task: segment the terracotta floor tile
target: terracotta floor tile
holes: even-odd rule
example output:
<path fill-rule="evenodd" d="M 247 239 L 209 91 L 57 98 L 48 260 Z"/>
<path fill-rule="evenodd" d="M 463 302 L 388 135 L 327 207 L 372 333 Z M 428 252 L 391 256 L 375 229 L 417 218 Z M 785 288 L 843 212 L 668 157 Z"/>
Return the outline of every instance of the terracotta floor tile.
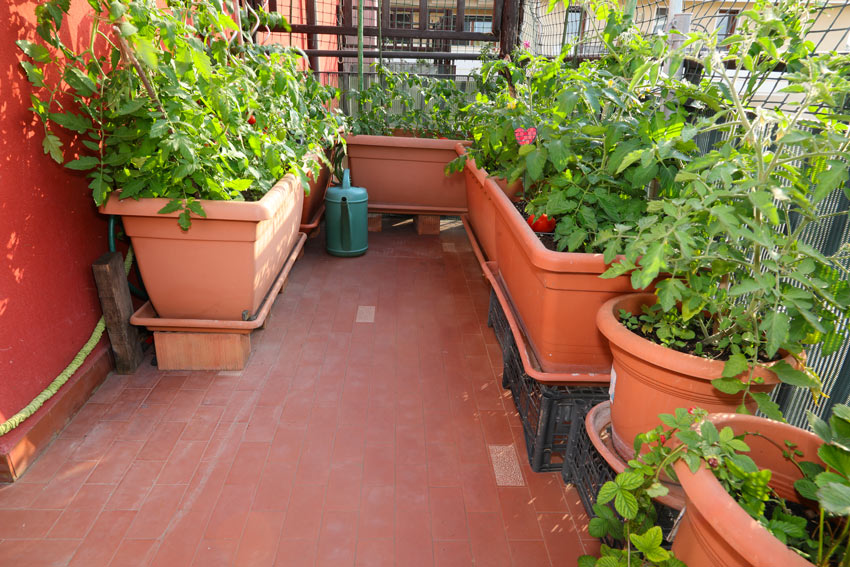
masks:
<path fill-rule="evenodd" d="M 258 482 L 267 458 L 270 448 L 270 442 L 255 442 L 243 441 L 237 450 L 226 484 L 237 484 L 255 486 Z"/>
<path fill-rule="evenodd" d="M 206 441 L 186 441 L 181 439 L 176 442 L 172 451 L 164 465 L 160 474 L 156 480 L 157 484 L 188 484 L 195 472 L 206 448 Z"/>
<path fill-rule="evenodd" d="M 164 465 L 164 461 L 137 461 L 132 464 L 119 485 L 115 489 L 105 506 L 106 510 L 139 510 Z"/>
<path fill-rule="evenodd" d="M 325 507 L 327 510 L 344 511 L 355 511 L 360 508 L 361 498 L 362 464 L 357 462 L 350 462 L 332 466 L 327 487 Z"/>
<path fill-rule="evenodd" d="M 315 567 L 317 548 L 318 543 L 317 539 L 283 539 L 280 541 L 274 566 L 277 567 Z"/>
<path fill-rule="evenodd" d="M 546 513 L 538 516 L 540 525 L 549 555 L 553 565 L 572 565 L 577 563 L 578 557 L 584 554 L 584 546 L 576 530 L 570 514 Z"/>
<path fill-rule="evenodd" d="M 328 511 L 324 515 L 318 543 L 316 563 L 317 567 L 334 567 L 353 566 L 355 561 L 357 537 L 358 512 Z"/>
<path fill-rule="evenodd" d="M 280 534 L 284 520 L 284 512 L 272 510 L 254 510 L 249 513 L 244 532 L 240 542 L 234 563 L 235 567 L 271 567 L 274 563 L 280 538 Z"/>
<path fill-rule="evenodd" d="M 62 513 L 61 510 L 0 510 L 0 539 L 41 538 L 45 536 Z"/>
<path fill-rule="evenodd" d="M 458 540 L 454 541 L 434 541 L 433 547 L 434 551 L 435 567 L 471 567 L 475 564 L 472 559 L 469 542 L 468 540 Z"/>
<path fill-rule="evenodd" d="M 319 485 L 302 485 L 296 487 L 291 496 L 282 533 L 282 539 L 305 539 L 318 540 L 321 525 L 326 487 Z"/>
<path fill-rule="evenodd" d="M 543 541 L 509 541 L 509 545 L 511 553 L 512 563 L 515 567 L 550 567 L 553 565 L 550 561 L 546 547 Z M 554 565 L 561 565 L 559 562 Z"/>
<path fill-rule="evenodd" d="M 75 567 L 89 567 L 107 565 L 118 548 L 125 533 L 136 515 L 136 511 L 105 511 L 100 516 L 85 539 L 81 543 L 68 565 Z"/>
<path fill-rule="evenodd" d="M 429 487 L 432 534 L 434 539 L 443 540 L 467 540 L 469 536 L 467 525 L 462 489 L 458 487 Z"/>
<path fill-rule="evenodd" d="M 18 481 L 12 484 L 0 484 L 0 509 L 10 509 L 25 508 L 29 507 L 42 491 L 47 483 L 26 483 Z"/>
<path fill-rule="evenodd" d="M 534 506 L 534 502 L 530 492 L 526 487 L 498 487 L 498 491 L 506 535 L 509 540 L 538 540 L 543 537 L 537 524 L 537 513 Z"/>
<path fill-rule="evenodd" d="M 0 542 L 0 565 L 18 566 L 61 567 L 67 565 L 80 543 L 80 540 L 72 539 L 62 540 L 7 540 Z"/>
<path fill-rule="evenodd" d="M 468 517 L 471 550 L 476 564 L 485 565 L 495 567 L 504 565 L 511 566 L 510 554 L 500 513 L 491 513 L 469 512 Z M 564 565 L 572 565 L 572 563 L 564 563 Z"/>
<path fill-rule="evenodd" d="M 395 560 L 394 541 L 391 539 L 364 539 L 358 536 L 355 561 L 355 567 L 395 567 L 396 563 Z"/>
<path fill-rule="evenodd" d="M 173 516 L 177 510 L 182 496 L 186 489 L 186 485 L 165 485 L 157 484 L 152 487 L 127 533 L 127 537 L 135 539 L 155 539 L 161 537 L 171 522 Z"/>
<path fill-rule="evenodd" d="M 577 557 L 599 544 L 586 535 L 586 518 L 573 489 L 565 488 L 558 473 L 532 473 L 525 459 L 522 431 L 510 395 L 500 387 L 501 353 L 492 330 L 486 327 L 489 290 L 463 231 L 453 227 L 434 237 L 415 236 L 410 220 L 386 219 L 386 231 L 370 236 L 370 254 L 344 259 L 326 256 L 321 238 L 308 241 L 306 254 L 296 265 L 265 326 L 252 336 L 253 355 L 243 372 L 158 372 L 148 358 L 134 375 L 109 378 L 16 485 L 0 488 L 0 564 L 68 566 L 149 565 L 160 567 L 235 565 L 294 567 L 324 565 L 424 567 L 574 565 Z M 516 445 L 526 486 L 497 488 L 487 444 Z M 358 305 L 376 306 L 374 323 L 354 323 Z"/>
<path fill-rule="evenodd" d="M 115 484 L 119 483 L 133 462 L 143 445 L 143 441 L 134 441 L 116 440 L 101 459 L 88 478 L 86 483 L 96 483 Z"/>
<path fill-rule="evenodd" d="M 201 541 L 198 546 L 192 566 L 203 567 L 228 567 L 232 565 L 236 552 L 238 541 L 234 540 L 216 540 L 206 539 Z"/>
<path fill-rule="evenodd" d="M 358 537 L 368 539 L 392 538 L 394 530 L 395 490 L 393 486 L 368 486 L 363 488 L 361 496 L 358 530 Z"/>
<path fill-rule="evenodd" d="M 128 539 L 124 539 L 121 543 L 108 567 L 145 567 L 149 565 L 153 558 L 158 548 L 159 544 L 159 540 Z"/>
<path fill-rule="evenodd" d="M 250 511 L 254 487 L 247 485 L 231 485 L 225 484 L 211 517 L 205 533 L 206 538 L 212 540 L 233 539 L 238 540 L 241 536 Z"/>
<path fill-rule="evenodd" d="M 148 438 L 137 459 L 144 460 L 166 460 L 169 456 L 174 446 L 180 437 L 186 426 L 186 423 L 163 421 L 156 426 Z"/>

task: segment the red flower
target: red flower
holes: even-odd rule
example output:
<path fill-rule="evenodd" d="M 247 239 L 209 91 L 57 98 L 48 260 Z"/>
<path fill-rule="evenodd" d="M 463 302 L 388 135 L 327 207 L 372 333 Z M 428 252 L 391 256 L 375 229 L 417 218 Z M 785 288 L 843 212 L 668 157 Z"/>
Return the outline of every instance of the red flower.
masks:
<path fill-rule="evenodd" d="M 663 444 L 666 442 L 666 436 L 663 434 L 661 434 L 659 438 L 660 443 Z"/>

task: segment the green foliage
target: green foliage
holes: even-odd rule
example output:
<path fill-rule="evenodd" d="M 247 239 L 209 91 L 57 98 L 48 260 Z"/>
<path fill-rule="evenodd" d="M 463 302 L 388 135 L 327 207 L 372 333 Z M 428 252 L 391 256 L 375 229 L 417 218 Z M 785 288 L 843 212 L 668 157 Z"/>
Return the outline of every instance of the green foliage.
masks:
<path fill-rule="evenodd" d="M 337 143 L 342 122 L 339 113 L 329 110 L 336 91 L 321 85 L 309 72 L 300 71 L 300 55 L 287 49 L 254 45 L 247 34 L 236 40 L 237 26 L 216 0 L 173 0 L 167 9 L 158 7 L 153 0 L 90 0 L 92 27 L 89 45 L 77 50 L 63 43 L 61 30 L 69 5 L 68 0 L 52 0 L 37 6 L 38 33 L 45 45 L 22 40 L 17 43 L 29 60 L 21 62 L 35 90 L 32 109 L 45 127 L 44 149 L 55 160 L 74 170 L 87 171 L 94 201 L 101 205 L 111 191 L 121 190 L 121 198 L 165 197 L 171 202 L 162 212 L 179 212 L 180 227 L 188 229 L 193 215 L 203 216 L 200 199 L 227 200 L 257 199 L 289 171 L 302 179 L 306 188 L 306 173 L 319 170 L 318 160 L 326 160 L 322 150 Z M 76 143 L 66 148 L 57 134 L 59 128 L 76 134 Z"/>
<path fill-rule="evenodd" d="M 701 408 L 677 409 L 674 414 L 660 414 L 661 425 L 635 438 L 635 452 L 639 457 L 630 461 L 626 470 L 599 490 L 589 531 L 592 536 L 622 541 L 623 549 L 614 549 L 603 545 L 600 558 L 585 558 L 578 564 L 599 567 L 611 565 L 681 565 L 662 545 L 661 527 L 653 525 L 655 509 L 651 500 L 669 493 L 661 478 L 676 479 L 673 464 L 682 460 L 692 472 L 707 467 L 724 488 L 749 515 L 778 539 L 815 565 L 825 567 L 850 561 L 847 547 L 850 515 L 850 407 L 836 404 L 828 423 L 810 413 L 809 420 L 813 430 L 823 441 L 817 456 L 827 465 L 799 460 L 803 455 L 792 443 L 768 439 L 782 455 L 799 469 L 801 478 L 794 484 L 801 502 L 814 500 L 820 507 L 819 514 L 790 505 L 769 486 L 773 471 L 761 468 L 746 454 L 751 450 L 745 439 L 762 435 L 756 431 L 736 435 L 729 426 L 718 430 Z M 607 503 L 614 501 L 613 510 Z"/>
<path fill-rule="evenodd" d="M 469 133 L 465 119 L 459 111 L 468 104 L 469 95 L 458 88 L 454 81 L 447 79 L 438 79 L 405 72 L 394 72 L 379 64 L 374 64 L 376 76 L 374 82 L 362 91 L 352 90 L 350 94 L 358 107 L 353 113 L 352 128 L 353 134 L 382 135 L 392 135 L 396 130 L 417 137 L 468 139 Z M 394 105 L 401 106 L 401 112 L 392 109 Z"/>
<path fill-rule="evenodd" d="M 821 394 L 820 378 L 804 365 L 803 349 L 821 343 L 823 355 L 833 353 L 847 336 L 838 323 L 850 304 L 850 287 L 843 261 L 847 256 L 846 248 L 828 256 L 801 241 L 806 233 L 847 216 L 847 211 L 824 208 L 825 197 L 842 190 L 849 195 L 847 162 L 850 139 L 843 102 L 850 91 L 850 58 L 846 55 L 816 53 L 814 44 L 804 39 L 813 22 L 811 7 L 791 0 L 761 1 L 740 15 L 736 34 L 718 43 L 717 34 L 698 32 L 686 36 L 682 54 L 700 63 L 706 72 L 699 85 L 678 84 L 677 96 L 687 96 L 697 112 L 691 115 L 692 127 L 703 138 L 720 140 L 704 155 L 685 164 L 674 176 L 678 191 L 648 204 L 646 217 L 611 235 L 625 251 L 625 260 L 611 267 L 603 277 L 613 277 L 630 272 L 634 287 L 641 288 L 660 278 L 656 288 L 660 307 L 640 314 L 640 323 L 656 340 L 673 348 L 684 348 L 672 328 L 689 337 L 711 356 L 729 360 L 723 380 L 714 383 L 729 390 L 736 375 L 745 383 L 754 369 L 791 352 L 800 368 L 780 362 L 773 367 L 782 382 L 809 389 L 816 398 Z M 778 66 L 783 67 L 791 102 L 783 108 L 759 104 L 759 90 Z M 754 398 L 764 412 L 779 413 L 766 396 L 754 395 L 744 386 L 741 396 Z"/>
<path fill-rule="evenodd" d="M 624 227 L 637 225 L 645 215 L 648 194 L 669 196 L 678 192 L 677 172 L 698 153 L 693 138 L 695 130 L 687 125 L 686 98 L 677 96 L 678 81 L 661 72 L 670 62 L 671 53 L 664 38 L 642 38 L 633 25 L 632 18 L 606 1 L 593 5 L 598 20 L 605 23 L 604 31 L 589 27 L 608 48 L 602 59 L 575 64 L 571 46 L 566 46 L 558 57 L 551 59 L 520 50 L 509 60 L 492 61 L 482 67 L 482 86 L 474 103 L 465 109 L 475 141 L 468 154 L 492 176 L 510 181 L 522 179 L 528 213 L 557 219 L 555 238 L 559 251 L 603 252 L 608 263 L 622 251 L 622 240 L 616 237 Z M 517 138 L 516 128 L 536 128 L 536 137 L 528 144 Z M 461 156 L 449 169 L 458 170 L 466 159 Z"/>

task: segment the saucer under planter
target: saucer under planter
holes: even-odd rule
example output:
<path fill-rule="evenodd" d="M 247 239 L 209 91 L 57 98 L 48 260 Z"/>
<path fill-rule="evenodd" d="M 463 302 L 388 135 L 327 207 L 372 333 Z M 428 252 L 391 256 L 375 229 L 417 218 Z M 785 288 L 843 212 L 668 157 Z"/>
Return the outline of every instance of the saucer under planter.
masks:
<path fill-rule="evenodd" d="M 716 389 L 711 382 L 722 376 L 724 361 L 707 359 L 679 352 L 648 340 L 628 330 L 618 319 L 620 309 L 639 314 L 643 305 L 653 305 L 658 299 L 653 293 L 639 293 L 611 299 L 599 308 L 596 321 L 599 329 L 609 341 L 613 357 L 611 418 L 613 447 L 623 457 L 628 460 L 634 456 L 633 441 L 638 434 L 651 430 L 659 424 L 658 414 L 673 413 L 678 408 L 700 407 L 712 413 L 733 412 L 741 405 L 742 396 L 726 394 Z M 751 386 L 754 392 L 769 392 L 780 382 L 774 373 L 760 366 L 753 372 L 764 379 L 764 384 Z M 750 398 L 747 406 L 752 412 L 757 408 Z M 788 356 L 785 360 L 790 364 L 795 364 L 793 357 Z"/>
<path fill-rule="evenodd" d="M 469 146 L 469 141 L 392 136 L 351 135 L 346 138 L 348 162 L 353 184 L 366 188 L 369 196 L 369 211 L 381 212 L 451 214 L 459 214 L 467 212 L 467 206 L 464 177 L 460 172 L 447 176 L 444 171 L 447 164 L 456 157 L 455 147 L 458 143 Z"/>
<path fill-rule="evenodd" d="M 813 564 L 799 556 L 748 515 L 726 491 L 710 470 L 703 464 L 697 473 L 691 473 L 684 461 L 679 461 L 673 466 L 685 492 L 686 507 L 673 544 L 672 550 L 676 557 L 690 567 L 812 567 Z M 790 425 L 749 415 L 735 414 L 714 414 L 707 417 L 720 429 L 729 425 L 736 435 L 757 431 L 761 436 L 747 436 L 745 442 L 752 448 L 748 454 L 759 468 L 773 470 L 770 485 L 781 497 L 800 502 L 792 484 L 801 477 L 800 469 L 782 455 L 785 441 L 791 441 L 803 454 L 798 460 L 821 462 L 816 453 L 822 442 L 816 435 Z"/>
<path fill-rule="evenodd" d="M 241 370 L 247 365 L 251 350 L 251 332 L 263 326 L 277 296 L 281 291 L 295 262 L 301 255 L 307 236 L 301 233 L 255 315 L 248 320 L 236 321 L 164 318 L 157 314 L 149 300 L 131 316 L 130 321 L 133 325 L 144 326 L 153 333 L 157 365 L 160 370 Z"/>
<path fill-rule="evenodd" d="M 238 321 L 246 320 L 256 314 L 267 293 L 297 241 L 304 194 L 300 182 L 289 173 L 257 202 L 201 200 L 207 218 L 193 217 L 191 229 L 184 231 L 177 224 L 177 213 L 157 214 L 170 200 L 162 198 L 128 199 L 120 200 L 118 193 L 112 193 L 105 204 L 100 207 L 101 213 L 121 215 L 126 234 L 130 237 L 148 294 L 158 316 L 170 319 L 192 319 Z"/>

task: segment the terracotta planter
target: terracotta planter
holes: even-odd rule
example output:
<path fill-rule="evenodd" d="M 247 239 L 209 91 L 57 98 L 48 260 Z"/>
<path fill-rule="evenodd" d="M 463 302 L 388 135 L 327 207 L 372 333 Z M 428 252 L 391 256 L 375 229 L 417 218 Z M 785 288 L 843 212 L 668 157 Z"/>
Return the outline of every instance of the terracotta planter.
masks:
<path fill-rule="evenodd" d="M 496 221 L 495 205 L 484 186 L 489 182 L 495 182 L 504 193 L 512 200 L 522 191 L 522 184 L 519 180 L 509 186 L 506 180 L 490 178 L 485 170 L 478 168 L 473 159 L 469 158 L 465 164 L 464 173 L 466 185 L 466 194 L 468 209 L 468 218 L 479 244 L 488 260 L 497 262 L 495 241 Z M 458 155 L 462 155 L 466 152 L 464 145 L 458 144 L 455 149 Z"/>
<path fill-rule="evenodd" d="M 673 413 L 676 408 L 700 407 L 711 412 L 733 412 L 741 403 L 741 396 L 725 394 L 714 388 L 710 381 L 722 377 L 724 361 L 711 360 L 678 352 L 645 339 L 630 331 L 619 322 L 617 315 L 621 309 L 640 314 L 642 305 L 653 305 L 657 299 L 652 293 L 630 295 L 610 300 L 599 309 L 597 319 L 599 329 L 609 341 L 614 358 L 612 372 L 613 396 L 611 410 L 613 444 L 618 453 L 627 459 L 633 456 L 633 440 L 637 434 L 647 431 L 659 425 L 658 414 Z M 763 368 L 757 368 L 755 374 L 766 379 L 764 384 L 753 386 L 753 391 L 770 392 L 779 382 L 775 374 Z M 793 358 L 787 357 L 786 361 L 793 364 Z M 750 410 L 756 407 L 750 402 Z"/>
<path fill-rule="evenodd" d="M 463 174 L 457 173 L 446 177 L 444 167 L 456 157 L 455 146 L 459 143 L 469 145 L 467 141 L 390 136 L 370 136 L 359 135 L 347 137 L 348 160 L 353 185 L 366 188 L 369 196 L 369 211 L 444 214 L 460 214 L 468 211 Z"/>
<path fill-rule="evenodd" d="M 686 464 L 680 461 L 674 467 L 685 493 L 686 510 L 679 527 L 672 549 L 676 557 L 691 567 L 803 567 L 812 565 L 787 547 L 747 514 L 724 489 L 705 464 L 696 474 L 691 473 Z M 749 455 L 760 468 L 767 468 L 773 471 L 771 485 L 781 497 L 792 500 L 798 500 L 792 484 L 802 476 L 796 466 L 782 457 L 781 448 L 786 440 L 793 442 L 804 455 L 799 459 L 819 462 L 816 452 L 822 441 L 813 434 L 790 425 L 752 416 L 736 414 L 715 414 L 708 417 L 720 429 L 728 424 L 736 434 L 758 432 L 777 443 L 779 448 L 766 439 L 750 435 L 745 440 L 751 449 Z"/>
<path fill-rule="evenodd" d="M 598 278 L 607 268 L 601 254 L 566 253 L 547 249 L 515 208 L 513 203 L 492 179 L 487 179 L 480 170 L 472 170 L 468 161 L 467 175 L 483 187 L 483 197 L 472 197 L 475 189 L 470 189 L 470 219 L 473 230 L 488 258 L 495 259 L 498 273 L 506 288 L 511 302 L 516 309 L 523 329 L 543 371 L 550 373 L 609 373 L 612 360 L 607 341 L 596 328 L 595 322 L 597 309 L 609 299 L 634 291 L 627 275 L 612 279 Z"/>
<path fill-rule="evenodd" d="M 300 232 L 309 233 L 317 228 L 324 212 L 324 197 L 332 176 L 331 168 L 322 161 L 319 175 L 314 177 L 312 172 L 308 175 L 309 185 L 309 194 L 304 195 L 300 225 Z M 326 157 L 331 160 L 335 149 L 330 149 L 325 152 Z"/>
<path fill-rule="evenodd" d="M 177 223 L 175 213 L 164 215 L 156 213 L 168 203 L 167 199 L 121 199 L 114 192 L 100 209 L 102 213 L 121 215 L 126 233 L 130 236 L 146 288 L 158 316 L 171 319 L 243 320 L 256 313 L 297 239 L 304 192 L 299 181 L 293 175 L 287 175 L 258 202 L 216 201 L 201 201 L 208 218 L 194 218 L 188 231 L 181 230 Z"/>

